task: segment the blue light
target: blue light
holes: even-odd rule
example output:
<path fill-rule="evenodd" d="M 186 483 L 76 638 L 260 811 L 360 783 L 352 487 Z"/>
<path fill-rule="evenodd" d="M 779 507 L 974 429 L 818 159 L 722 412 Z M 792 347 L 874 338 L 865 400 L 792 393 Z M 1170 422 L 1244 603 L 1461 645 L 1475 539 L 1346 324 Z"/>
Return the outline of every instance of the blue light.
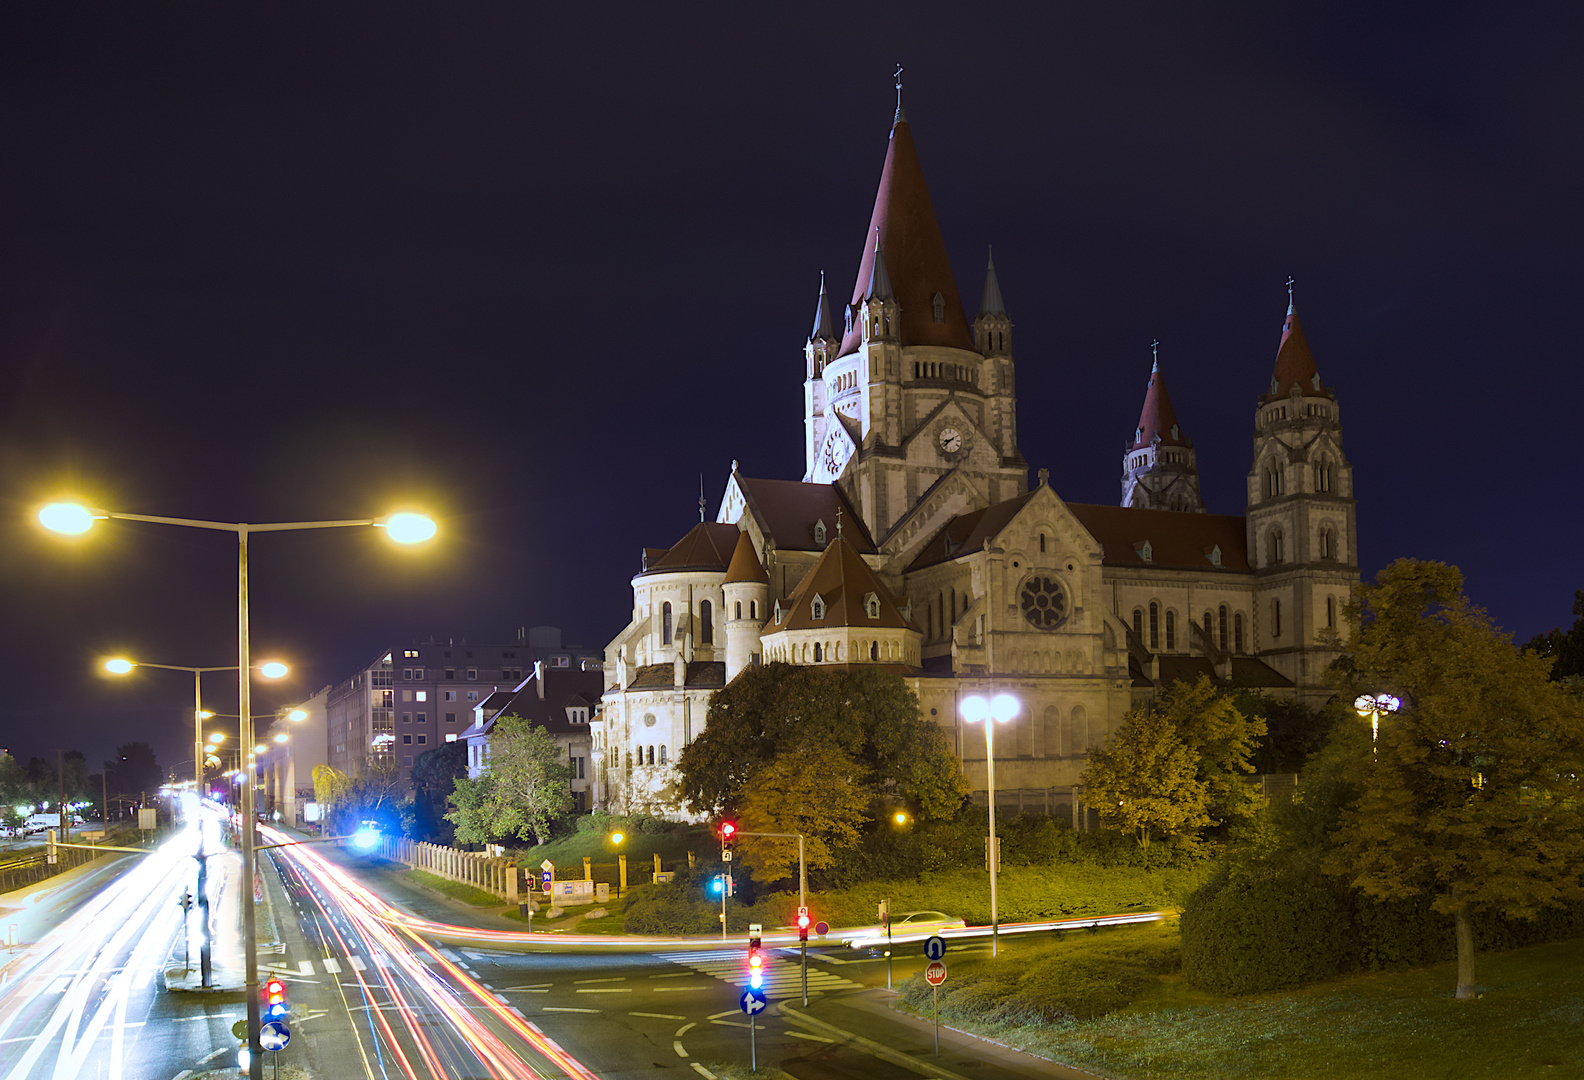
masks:
<path fill-rule="evenodd" d="M 749 984 L 752 989 L 762 989 L 763 983 L 762 971 L 758 970 L 754 970 L 750 975 Z"/>
<path fill-rule="evenodd" d="M 352 840 L 353 845 L 361 850 L 368 851 L 376 847 L 379 841 L 379 835 L 372 827 L 365 825 L 357 830 L 353 835 Z"/>
<path fill-rule="evenodd" d="M 715 894 L 720 894 L 722 890 L 722 884 L 719 878 L 717 878 L 712 882 L 711 891 Z"/>

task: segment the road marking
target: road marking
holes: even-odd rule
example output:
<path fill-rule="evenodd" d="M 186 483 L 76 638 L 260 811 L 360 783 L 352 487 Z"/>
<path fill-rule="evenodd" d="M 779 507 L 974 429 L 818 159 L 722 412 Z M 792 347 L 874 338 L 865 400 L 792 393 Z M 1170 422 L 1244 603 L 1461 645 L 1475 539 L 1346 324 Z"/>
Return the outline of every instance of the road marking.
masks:
<path fill-rule="evenodd" d="M 300 961 L 298 965 L 299 974 L 307 976 L 316 974 L 311 961 Z"/>
<path fill-rule="evenodd" d="M 658 987 L 652 988 L 654 992 L 683 992 L 705 990 L 711 989 L 706 986 L 669 986 L 667 987 Z"/>
<path fill-rule="evenodd" d="M 633 992 L 631 988 L 605 987 L 600 987 L 596 988 L 579 988 L 574 992 L 579 993 L 608 993 Z"/>
<path fill-rule="evenodd" d="M 211 1020 L 233 1020 L 237 1018 L 235 1014 L 206 1014 L 202 1015 L 176 1018 L 174 1022 L 181 1022 Z"/>
<path fill-rule="evenodd" d="M 685 1059 L 688 1055 L 682 1043 L 678 1040 L 673 1042 L 673 1047 L 678 1056 Z"/>
<path fill-rule="evenodd" d="M 656 979 L 682 978 L 687 977 L 689 973 L 686 972 L 678 972 L 674 973 L 655 974 L 648 977 Z"/>
<path fill-rule="evenodd" d="M 326 972 L 332 974 L 339 974 L 342 970 L 339 963 L 333 958 L 325 957 L 321 962 Z"/>
<path fill-rule="evenodd" d="M 499 993 L 493 993 L 492 997 L 503 1005 L 510 1005 L 509 1001 Z"/>
<path fill-rule="evenodd" d="M 830 1044 L 836 1041 L 833 1039 L 788 1029 L 783 1033 L 789 1036 L 807 1040 Z"/>
<path fill-rule="evenodd" d="M 200 1059 L 200 1064 L 205 1064 L 216 1059 L 226 1053 L 226 1048 L 223 1047 L 212 1052 L 208 1055 Z"/>
<path fill-rule="evenodd" d="M 679 1020 L 686 1018 L 683 1016 L 672 1014 L 663 1014 L 633 1011 L 627 1014 L 633 1016 L 673 1020 Z"/>
<path fill-rule="evenodd" d="M 526 984 L 518 986 L 503 988 L 506 992 L 543 992 L 544 988 L 549 988 L 554 984 L 548 983 L 541 983 L 539 984 Z"/>
<path fill-rule="evenodd" d="M 715 1075 L 701 1064 L 697 1062 L 691 1062 L 690 1066 L 706 1080 L 717 1080 Z"/>
<path fill-rule="evenodd" d="M 508 1006 L 508 1010 L 521 1019 L 526 1020 L 525 1014 L 523 1014 L 520 1010 L 513 1006 Z"/>
<path fill-rule="evenodd" d="M 574 985 L 615 982 L 626 981 L 626 977 L 610 977 L 604 978 L 573 980 Z"/>
<path fill-rule="evenodd" d="M 696 1026 L 696 1022 L 689 1022 L 677 1030 L 674 1037 L 679 1038 L 690 1030 Z"/>
<path fill-rule="evenodd" d="M 480 983 L 485 989 L 493 991 L 494 989 L 492 985 L 486 982 Z"/>
<path fill-rule="evenodd" d="M 146 988 L 150 984 L 154 973 L 150 970 L 145 970 L 137 973 L 132 984 L 132 989 L 136 991 L 140 991 Z"/>
<path fill-rule="evenodd" d="M 731 1009 L 708 1016 L 707 1019 L 713 1021 L 718 1019 L 735 1015 L 740 1012 L 740 1009 Z"/>
<path fill-rule="evenodd" d="M 537 1034 L 544 1035 L 543 1031 L 537 1025 L 530 1021 L 526 1025 Z"/>
<path fill-rule="evenodd" d="M 445 948 L 439 948 L 440 954 L 448 960 L 454 963 L 459 962 L 461 958 L 457 953 Z"/>
<path fill-rule="evenodd" d="M 540 1011 L 547 1012 L 570 1013 L 579 1013 L 598 1014 L 600 1010 L 595 1009 L 568 1007 L 554 1007 L 546 1006 Z"/>
<path fill-rule="evenodd" d="M 367 970 L 368 966 L 366 962 L 360 957 L 356 955 L 350 955 L 348 959 L 353 968 L 359 972 L 363 972 Z"/>
<path fill-rule="evenodd" d="M 752 1025 L 736 1021 L 721 1019 L 711 1020 L 712 1024 L 727 1026 L 735 1026 L 741 1028 L 747 1028 Z"/>
<path fill-rule="evenodd" d="M 193 1070 L 184 1070 L 178 1073 L 172 1080 L 184 1080 L 192 1074 Z"/>

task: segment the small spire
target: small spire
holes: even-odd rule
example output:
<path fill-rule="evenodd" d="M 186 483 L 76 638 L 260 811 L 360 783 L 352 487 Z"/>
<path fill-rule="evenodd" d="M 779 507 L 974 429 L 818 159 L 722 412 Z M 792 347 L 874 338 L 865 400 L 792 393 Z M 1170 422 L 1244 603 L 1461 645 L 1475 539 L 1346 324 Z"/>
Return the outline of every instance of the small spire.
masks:
<path fill-rule="evenodd" d="M 1288 316 L 1292 316 L 1296 314 L 1294 299 L 1294 289 L 1295 279 L 1290 275 L 1286 282 L 1287 288 L 1289 295 L 1289 303 Z"/>
<path fill-rule="evenodd" d="M 1005 315 L 1004 304 L 993 261 L 993 248 L 990 248 L 985 283 L 980 306 L 980 316 L 991 314 Z"/>
<path fill-rule="evenodd" d="M 835 334 L 833 319 L 826 290 L 824 270 L 821 270 L 821 280 L 816 312 L 810 337 L 810 341 L 827 340 L 835 340 L 839 337 Z"/>
<path fill-rule="evenodd" d="M 1151 344 L 1153 361 L 1152 364 L 1152 375 L 1158 373 L 1159 369 L 1158 364 L 1158 348 L 1159 342 L 1157 338 Z"/>
<path fill-rule="evenodd" d="M 874 256 L 869 284 L 865 299 L 893 300 L 894 296 L 889 276 L 881 250 L 879 225 L 875 229 Z"/>
<path fill-rule="evenodd" d="M 902 106 L 902 95 L 903 83 L 901 78 L 904 68 L 899 63 L 894 74 L 895 86 L 897 93 L 897 101 L 894 124 L 906 123 L 907 119 Z"/>
<path fill-rule="evenodd" d="M 700 495 L 698 500 L 699 512 L 699 519 L 701 523 L 705 521 L 707 502 L 704 492 L 704 477 L 702 473 L 700 475 Z"/>
<path fill-rule="evenodd" d="M 838 538 L 842 537 L 843 524 L 842 515 L 842 510 L 839 505 L 836 511 L 835 523 Z"/>
<path fill-rule="evenodd" d="M 1040 468 L 1038 472 L 1039 487 L 1047 487 L 1049 484 L 1049 468 Z"/>

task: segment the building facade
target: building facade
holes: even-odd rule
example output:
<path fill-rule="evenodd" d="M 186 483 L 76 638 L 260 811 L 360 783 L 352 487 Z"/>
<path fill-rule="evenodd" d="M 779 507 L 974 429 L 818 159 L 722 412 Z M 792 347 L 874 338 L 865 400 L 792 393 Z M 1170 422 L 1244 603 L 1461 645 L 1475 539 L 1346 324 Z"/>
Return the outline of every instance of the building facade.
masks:
<path fill-rule="evenodd" d="M 1344 455 L 1336 393 L 1321 380 L 1291 298 L 1267 385 L 1252 361 L 1248 379 L 1259 395 L 1244 515 L 1209 514 L 1202 500 L 1194 445 L 1173 408 L 1157 357 L 1137 424 L 1124 440 L 1120 505 L 1068 504 L 1041 470 L 1032 486 L 1018 444 L 1013 330 L 993 261 L 988 261 L 978 314 L 971 323 L 963 310 L 905 115 L 898 108 L 850 300 L 837 312 L 822 281 L 804 354 L 805 472 L 800 482 L 745 477 L 735 461 L 717 513 L 668 548 L 646 548 L 633 587 L 632 620 L 606 647 L 604 708 L 593 727 L 596 803 L 615 809 L 685 813 L 675 799 L 673 766 L 678 752 L 703 730 L 710 696 L 750 664 L 877 665 L 902 673 L 918 694 L 922 710 L 948 733 L 980 798 L 986 788 L 984 731 L 960 721 L 960 699 L 972 692 L 1012 692 L 1022 713 L 995 736 L 998 797 L 1023 807 L 1076 810 L 1075 787 L 1090 747 L 1103 741 L 1129 710 L 1174 680 L 1198 677 L 1310 699 L 1325 696 L 1321 673 L 1340 652 L 1341 608 L 1358 577 L 1351 466 Z"/>
<path fill-rule="evenodd" d="M 546 660 L 537 661 L 531 674 L 518 687 L 493 693 L 473 708 L 471 725 L 461 734 L 468 747 L 468 776 L 475 780 L 489 769 L 491 732 L 501 716 L 518 715 L 544 731 L 560 745 L 568 769 L 573 812 L 584 812 L 593 809 L 590 724 L 599 709 L 603 675 L 597 666 L 553 666 Z"/>

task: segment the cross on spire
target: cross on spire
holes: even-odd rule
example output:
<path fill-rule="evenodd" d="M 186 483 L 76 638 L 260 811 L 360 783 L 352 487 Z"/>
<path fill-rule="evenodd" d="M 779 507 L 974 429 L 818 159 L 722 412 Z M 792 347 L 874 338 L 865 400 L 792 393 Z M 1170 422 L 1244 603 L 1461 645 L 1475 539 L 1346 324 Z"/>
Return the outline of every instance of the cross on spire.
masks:
<path fill-rule="evenodd" d="M 839 539 L 842 535 L 842 530 L 843 526 L 842 517 L 842 509 L 838 506 L 835 519 L 836 529 Z"/>
<path fill-rule="evenodd" d="M 1294 290 L 1295 280 L 1290 274 L 1285 284 L 1289 293 L 1289 315 L 1295 314 Z"/>
<path fill-rule="evenodd" d="M 897 94 L 897 103 L 894 124 L 905 122 L 906 118 L 902 105 L 902 94 L 903 84 L 901 76 L 904 70 L 903 66 L 899 63 L 894 74 L 895 86 Z"/>
<path fill-rule="evenodd" d="M 1151 342 L 1152 354 L 1152 373 L 1158 371 L 1158 349 L 1159 341 L 1156 339 Z"/>
<path fill-rule="evenodd" d="M 705 521 L 707 502 L 704 492 L 704 478 L 702 472 L 700 475 L 700 495 L 698 501 L 700 520 L 701 523 Z"/>

